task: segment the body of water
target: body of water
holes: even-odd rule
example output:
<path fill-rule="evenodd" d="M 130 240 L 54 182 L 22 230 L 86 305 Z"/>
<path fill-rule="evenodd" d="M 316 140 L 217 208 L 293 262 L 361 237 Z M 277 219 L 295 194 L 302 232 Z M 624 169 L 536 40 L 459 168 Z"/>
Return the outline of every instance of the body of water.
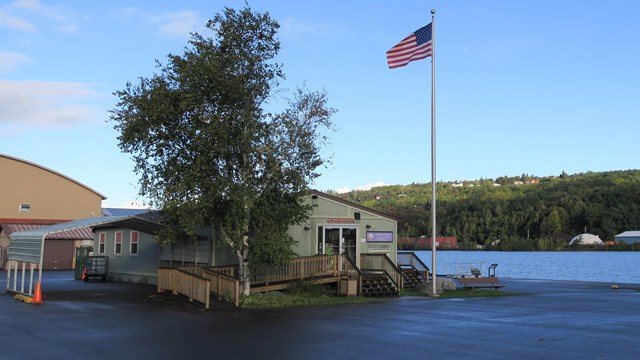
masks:
<path fill-rule="evenodd" d="M 436 270 L 438 275 L 451 274 L 470 274 L 470 268 L 479 268 L 483 276 L 487 276 L 488 268 L 491 264 L 498 264 L 496 270 L 496 276 L 509 278 L 563 280 L 590 281 L 614 283 L 629 283 L 636 284 L 640 283 L 640 252 L 613 252 L 591 251 L 571 252 L 567 251 L 547 252 L 514 252 L 492 251 L 436 251 Z M 419 258 L 431 269 L 432 259 L 431 251 L 415 251 Z"/>

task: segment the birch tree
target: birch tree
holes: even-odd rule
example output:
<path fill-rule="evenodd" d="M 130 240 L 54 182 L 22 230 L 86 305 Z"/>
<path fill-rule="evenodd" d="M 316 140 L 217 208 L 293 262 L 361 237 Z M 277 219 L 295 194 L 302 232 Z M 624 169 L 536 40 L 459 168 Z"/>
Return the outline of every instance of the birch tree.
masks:
<path fill-rule="evenodd" d="M 291 248 L 295 241 L 287 235 L 287 226 L 305 221 L 309 210 L 300 201 L 327 160 L 321 156 L 321 151 L 328 143 L 327 135 L 332 128 L 331 117 L 335 110 L 327 106 L 326 92 L 299 88 L 286 98 L 281 83 L 284 78 L 283 66 L 275 61 L 281 45 L 276 37 L 279 24 L 267 14 L 254 12 L 247 6 L 240 10 L 226 8 L 207 23 L 206 28 L 214 34 L 209 38 L 194 32 L 182 55 L 168 54 L 166 65 L 157 63 L 158 72 L 150 77 L 140 77 L 136 83 L 127 83 L 124 89 L 113 93 L 120 99 L 110 115 L 118 135 L 120 150 L 131 155 L 135 165 L 134 170 L 139 177 L 139 192 L 151 205 L 161 210 L 168 227 L 158 235 L 161 242 L 170 243 L 179 233 L 195 237 L 202 226 L 211 225 L 215 228 L 219 239 L 231 248 L 237 257 L 243 294 L 249 294 L 250 272 L 264 265 L 282 265 L 294 255 Z"/>

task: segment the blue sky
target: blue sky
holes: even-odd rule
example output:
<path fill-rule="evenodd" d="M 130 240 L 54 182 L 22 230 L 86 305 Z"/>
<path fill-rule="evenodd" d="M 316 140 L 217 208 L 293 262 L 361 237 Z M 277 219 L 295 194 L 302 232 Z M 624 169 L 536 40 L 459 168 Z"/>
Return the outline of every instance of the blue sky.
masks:
<path fill-rule="evenodd" d="M 448 1 L 306 1 L 250 1 L 253 10 L 269 12 L 281 25 L 282 50 L 278 59 L 288 76 L 285 86 L 291 90 L 304 83 L 311 89 L 324 89 L 337 113 L 333 118 L 337 131 L 331 134 L 331 145 L 323 153 L 333 159 L 313 186 L 320 190 L 347 190 L 382 185 L 425 183 L 431 180 L 430 135 L 431 58 L 414 62 L 403 68 L 388 70 L 384 53 L 402 38 L 431 20 L 430 9 L 435 8 L 437 139 L 437 181 L 470 180 L 527 174 L 541 176 L 597 171 L 637 169 L 640 150 L 637 139 L 640 132 L 640 49 L 639 1 L 625 0 L 604 3 L 600 1 L 484 1 L 470 0 Z M 113 92 L 124 88 L 126 82 L 154 73 L 156 59 L 164 63 L 168 53 L 181 54 L 192 31 L 208 36 L 203 24 L 225 6 L 241 8 L 245 1 L 61 1 L 11 0 L 0 3 L 0 153 L 28 160 L 57 171 L 79 181 L 107 196 L 104 207 L 130 207 L 133 201 L 140 203 L 131 159 L 120 151 L 108 111 L 116 105 Z"/>

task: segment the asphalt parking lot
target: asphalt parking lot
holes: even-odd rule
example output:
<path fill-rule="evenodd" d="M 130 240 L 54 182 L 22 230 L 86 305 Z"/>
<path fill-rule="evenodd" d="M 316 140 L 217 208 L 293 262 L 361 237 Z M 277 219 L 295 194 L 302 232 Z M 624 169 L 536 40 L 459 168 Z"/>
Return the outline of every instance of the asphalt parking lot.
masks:
<path fill-rule="evenodd" d="M 640 293 L 638 284 L 620 284 L 620 289 L 612 289 L 610 284 L 578 282 L 501 279 L 507 286 L 503 290 L 527 293 L 523 296 L 465 299 L 439 299 L 408 297 L 386 299 L 378 303 L 263 311 L 237 309 L 227 304 L 214 302 L 209 311 L 168 296 L 157 296 L 154 286 L 117 283 L 86 283 L 73 280 L 73 272 L 45 272 L 42 284 L 44 305 L 32 305 L 15 300 L 12 294 L 0 292 L 0 359 L 182 359 L 197 358 L 230 359 L 479 359 L 637 359 L 636 333 L 640 327 Z M 0 271 L 0 289 L 6 289 L 6 273 Z"/>

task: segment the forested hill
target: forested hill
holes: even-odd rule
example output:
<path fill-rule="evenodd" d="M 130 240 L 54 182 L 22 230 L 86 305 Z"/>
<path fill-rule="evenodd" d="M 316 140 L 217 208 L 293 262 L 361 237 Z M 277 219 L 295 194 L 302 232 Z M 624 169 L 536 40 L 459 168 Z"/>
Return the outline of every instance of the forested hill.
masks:
<path fill-rule="evenodd" d="M 539 177 L 524 175 L 517 177 L 505 177 L 472 181 L 437 183 L 437 236 L 455 236 L 463 245 L 490 244 L 499 239 L 502 248 L 506 250 L 510 244 L 519 249 L 526 248 L 544 250 L 546 240 L 549 248 L 585 231 L 599 236 L 604 241 L 613 240 L 615 235 L 628 230 L 640 230 L 640 170 L 597 172 L 569 175 L 565 173 L 552 177 Z M 417 237 L 430 234 L 431 184 L 427 183 L 378 187 L 368 191 L 355 191 L 334 195 L 386 213 L 399 218 L 398 229 L 399 237 Z"/>

